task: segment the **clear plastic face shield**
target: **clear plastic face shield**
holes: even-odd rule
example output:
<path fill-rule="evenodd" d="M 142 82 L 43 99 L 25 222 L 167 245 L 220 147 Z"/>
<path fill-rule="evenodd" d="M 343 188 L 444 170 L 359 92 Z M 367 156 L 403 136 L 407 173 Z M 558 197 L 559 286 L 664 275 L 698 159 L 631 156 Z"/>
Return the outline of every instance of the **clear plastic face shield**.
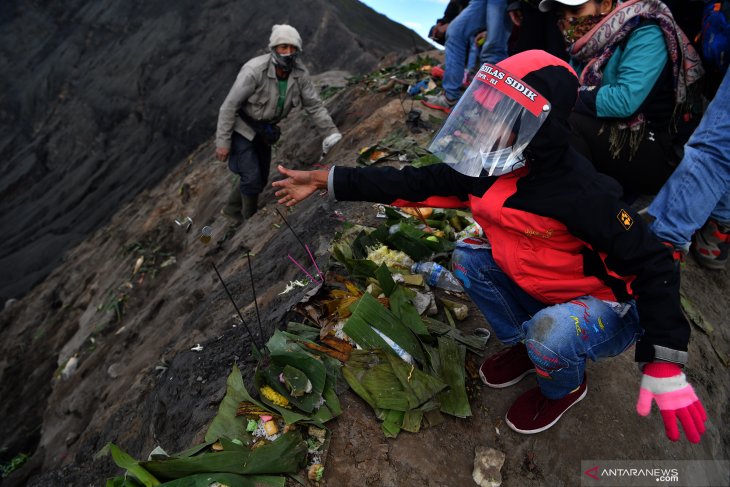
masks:
<path fill-rule="evenodd" d="M 523 152 L 549 114 L 551 105 L 545 98 L 519 79 L 498 66 L 485 63 L 480 70 L 430 145 L 429 150 L 460 173 L 471 177 L 486 176 L 496 176 L 510 172 L 524 165 Z"/>

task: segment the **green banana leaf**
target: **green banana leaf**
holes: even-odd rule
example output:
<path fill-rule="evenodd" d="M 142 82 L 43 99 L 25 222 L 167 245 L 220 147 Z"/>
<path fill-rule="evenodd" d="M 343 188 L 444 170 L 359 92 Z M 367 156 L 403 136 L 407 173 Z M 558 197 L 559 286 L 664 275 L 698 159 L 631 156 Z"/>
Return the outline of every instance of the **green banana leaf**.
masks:
<path fill-rule="evenodd" d="M 143 487 L 143 484 L 138 481 L 132 477 L 117 476 L 106 480 L 105 487 Z"/>
<path fill-rule="evenodd" d="M 437 377 L 430 375 L 411 365 L 399 358 L 388 354 L 385 356 L 394 374 L 399 381 L 409 405 L 408 410 L 417 408 L 433 398 L 434 396 L 447 387 L 447 384 Z"/>
<path fill-rule="evenodd" d="M 370 295 L 366 293 L 350 308 L 352 315 L 344 325 L 343 330 L 350 338 L 363 348 L 374 348 L 388 351 L 393 354 L 397 353 L 372 329 L 375 328 L 384 334 L 419 362 L 423 364 L 424 356 L 422 346 L 412 331 L 405 325 L 391 312 Z"/>
<path fill-rule="evenodd" d="M 375 400 L 370 395 L 366 388 L 362 385 L 357 375 L 356 371 L 360 370 L 352 367 L 343 367 L 342 372 L 343 377 L 346 381 L 351 389 L 360 397 L 368 403 L 371 408 L 376 409 Z"/>
<path fill-rule="evenodd" d="M 420 240 L 407 235 L 401 231 L 400 231 L 390 235 L 388 246 L 394 248 L 403 252 L 416 261 L 423 261 L 428 259 L 434 253 L 429 246 L 425 244 L 426 239 Z"/>
<path fill-rule="evenodd" d="M 381 428 L 387 438 L 396 438 L 400 431 L 405 413 L 401 411 L 388 410 L 386 416 L 381 426 Z"/>
<path fill-rule="evenodd" d="M 312 392 L 321 393 L 324 387 L 326 379 L 326 370 L 324 364 L 316 357 L 312 354 L 306 351 L 299 345 L 287 337 L 285 333 L 277 330 L 267 343 L 266 347 L 270 352 L 272 362 L 283 367 L 287 365 L 301 370 L 312 383 Z"/>
<path fill-rule="evenodd" d="M 136 460 L 122 450 L 116 445 L 112 443 L 108 443 L 97 455 L 101 455 L 107 452 L 111 453 L 113 459 L 117 466 L 126 470 L 131 475 L 138 480 L 146 487 L 152 487 L 160 485 L 160 481 L 149 471 Z"/>
<path fill-rule="evenodd" d="M 240 418 L 236 417 L 236 413 L 239 403 L 245 401 L 255 402 L 250 396 L 246 390 L 241 373 L 237 365 L 234 365 L 232 371 L 227 379 L 226 386 L 226 393 L 219 407 L 218 412 L 211 423 L 205 435 L 205 442 L 211 444 L 223 437 L 231 439 L 237 439 L 244 443 L 250 443 L 250 436 L 246 430 L 245 422 Z"/>
<path fill-rule="evenodd" d="M 290 333 L 309 340 L 315 340 L 319 338 L 320 333 L 320 329 L 318 327 L 310 326 L 302 323 L 292 322 L 287 323 L 287 331 Z"/>
<path fill-rule="evenodd" d="M 411 410 L 406 412 L 405 412 L 402 423 L 402 429 L 409 432 L 416 433 L 421 430 L 420 429 L 423 417 L 423 412 L 419 410 Z"/>
<path fill-rule="evenodd" d="M 441 159 L 437 156 L 432 154 L 428 154 L 417 158 L 411 161 L 411 165 L 418 168 L 423 167 L 434 164 L 441 163 Z"/>
<path fill-rule="evenodd" d="M 188 457 L 194 455 L 198 453 L 209 446 L 215 442 L 205 442 L 185 450 L 179 453 L 172 455 L 173 456 L 180 458 Z"/>
<path fill-rule="evenodd" d="M 398 378 L 389 364 L 381 364 L 373 367 L 366 371 L 362 379 L 363 386 L 367 389 L 375 403 L 376 407 L 391 410 L 405 411 L 411 408 L 410 402 Z"/>
<path fill-rule="evenodd" d="M 265 486 L 284 487 L 286 482 L 286 477 L 280 476 L 248 476 L 226 473 L 204 473 L 189 476 L 161 484 L 161 487 L 208 487 L 215 482 L 222 484 L 228 487 L 260 487 Z"/>
<path fill-rule="evenodd" d="M 321 401 L 321 394 L 317 392 L 313 391 L 301 397 L 292 396 L 284 385 L 279 380 L 280 374 L 283 374 L 284 367 L 278 364 L 272 362 L 263 367 L 259 366 L 256 370 L 255 375 L 255 381 L 257 388 L 261 388 L 267 385 L 283 396 L 287 398 L 291 406 L 295 407 L 307 417 L 311 416 L 314 412 L 318 403 Z"/>
<path fill-rule="evenodd" d="M 438 338 L 438 348 L 440 359 L 438 375 L 449 387 L 447 391 L 441 392 L 438 396 L 441 411 L 454 416 L 463 418 L 471 416 L 471 410 L 466 391 L 465 380 L 465 357 L 466 351 L 465 347 L 458 345 L 455 340 L 443 336 Z"/>
<path fill-rule="evenodd" d="M 275 474 L 296 473 L 302 465 L 306 456 L 307 446 L 299 431 L 291 431 L 282 435 L 273 442 L 253 450 L 241 451 L 225 451 L 213 453 L 207 453 L 186 458 L 173 458 L 141 462 L 140 465 L 157 477 L 167 480 L 178 479 L 197 474 L 218 473 L 247 474 L 251 475 L 264 474 Z"/>
<path fill-rule="evenodd" d="M 391 273 L 385 264 L 381 264 L 381 266 L 377 269 L 375 274 L 379 284 L 385 295 L 389 297 L 396 287 L 396 284 L 392 277 Z"/>
<path fill-rule="evenodd" d="M 411 331 L 418 336 L 421 341 L 429 342 L 433 341 L 429 332 L 415 306 L 413 303 L 413 299 L 415 292 L 401 285 L 397 285 L 391 294 L 389 301 L 390 307 L 393 312 Z"/>
<path fill-rule="evenodd" d="M 441 336 L 447 336 L 466 346 L 469 351 L 479 354 L 485 350 L 488 339 L 489 338 L 472 335 L 465 335 L 458 329 L 447 324 L 429 317 L 424 316 L 422 319 L 427 329 L 432 335 Z"/>
<path fill-rule="evenodd" d="M 439 404 L 434 397 L 447 386 L 439 379 L 423 372 L 399 358 L 380 350 L 355 350 L 342 370 L 343 375 L 353 391 L 365 400 L 376 412 L 376 416 L 385 422 L 381 427 L 387 437 L 395 437 L 402 428 L 408 431 L 418 431 L 424 413 L 438 408 Z"/>

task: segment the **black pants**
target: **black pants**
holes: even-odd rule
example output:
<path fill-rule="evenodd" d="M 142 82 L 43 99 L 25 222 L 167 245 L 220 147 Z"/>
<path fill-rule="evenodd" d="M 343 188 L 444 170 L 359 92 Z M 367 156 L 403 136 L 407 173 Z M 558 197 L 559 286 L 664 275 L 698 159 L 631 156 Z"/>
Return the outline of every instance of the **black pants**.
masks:
<path fill-rule="evenodd" d="M 648 122 L 644 129 L 644 134 L 634 155 L 630 157 L 631 151 L 628 140 L 621 149 L 616 159 L 612 157 L 609 146 L 609 139 L 611 131 L 611 122 L 576 113 L 572 113 L 569 119 L 572 131 L 571 145 L 592 162 L 598 171 L 613 177 L 620 183 L 627 195 L 656 194 L 671 174 L 680 161 L 673 147 L 673 138 L 668 129 L 652 131 L 652 124 Z"/>
<path fill-rule="evenodd" d="M 228 163 L 229 169 L 240 177 L 240 193 L 247 196 L 252 196 L 260 194 L 263 190 L 268 181 L 271 158 L 271 146 L 262 142 L 257 135 L 252 142 L 238 133 L 234 132 L 232 136 L 232 143 Z"/>

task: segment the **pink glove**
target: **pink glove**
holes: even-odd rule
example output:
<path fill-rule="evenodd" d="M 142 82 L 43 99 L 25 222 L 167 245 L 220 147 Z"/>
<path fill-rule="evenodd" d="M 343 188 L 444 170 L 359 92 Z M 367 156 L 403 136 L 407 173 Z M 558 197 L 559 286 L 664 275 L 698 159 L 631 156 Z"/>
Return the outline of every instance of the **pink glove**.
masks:
<path fill-rule="evenodd" d="M 686 380 L 686 376 L 677 364 L 660 362 L 662 363 L 649 363 L 644 366 L 639 395 L 636 408 L 639 415 L 646 416 L 650 413 L 652 400 L 655 400 L 664 420 L 666 436 L 672 441 L 678 441 L 680 435 L 677 423 L 677 417 L 682 425 L 688 440 L 693 443 L 699 443 L 701 435 L 705 432 L 705 423 L 707 415 L 703 406 L 691 386 Z"/>

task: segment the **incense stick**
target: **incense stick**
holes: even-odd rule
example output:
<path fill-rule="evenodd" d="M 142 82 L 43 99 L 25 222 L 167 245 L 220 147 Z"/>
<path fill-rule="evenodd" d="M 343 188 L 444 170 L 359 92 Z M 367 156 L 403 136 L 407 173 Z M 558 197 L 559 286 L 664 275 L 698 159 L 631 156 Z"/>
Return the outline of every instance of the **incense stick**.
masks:
<path fill-rule="evenodd" d="M 262 347 L 264 343 L 263 332 L 260 317 L 257 301 L 253 276 L 252 270 L 252 266 L 249 252 L 247 252 L 247 256 L 249 267 L 249 271 L 252 290 L 253 298 L 255 306 L 256 313 L 260 334 L 261 342 Z"/>
<path fill-rule="evenodd" d="M 254 337 L 249 328 L 233 298 L 226 284 L 214 263 L 212 261 L 211 263 L 229 298 L 238 314 L 241 321 L 244 325 L 249 335 L 255 343 Z"/>

